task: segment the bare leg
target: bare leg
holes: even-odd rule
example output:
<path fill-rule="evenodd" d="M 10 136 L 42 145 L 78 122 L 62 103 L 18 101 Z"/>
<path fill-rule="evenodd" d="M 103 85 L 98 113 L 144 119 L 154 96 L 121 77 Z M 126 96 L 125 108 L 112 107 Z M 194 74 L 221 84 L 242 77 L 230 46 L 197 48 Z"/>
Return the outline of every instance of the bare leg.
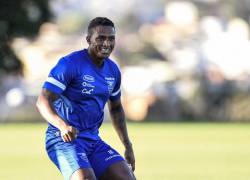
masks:
<path fill-rule="evenodd" d="M 96 178 L 94 174 L 93 169 L 89 168 L 87 169 L 79 169 L 75 171 L 72 175 L 70 180 L 96 180 Z"/>
<path fill-rule="evenodd" d="M 134 180 L 136 179 L 133 173 L 129 168 L 125 161 L 122 161 L 115 163 L 110 166 L 100 178 L 100 180 Z"/>

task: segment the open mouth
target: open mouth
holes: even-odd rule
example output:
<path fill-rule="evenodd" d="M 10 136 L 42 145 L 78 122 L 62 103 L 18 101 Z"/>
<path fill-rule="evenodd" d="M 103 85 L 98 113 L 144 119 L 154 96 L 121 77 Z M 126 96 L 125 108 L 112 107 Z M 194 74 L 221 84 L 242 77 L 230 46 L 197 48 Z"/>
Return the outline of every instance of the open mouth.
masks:
<path fill-rule="evenodd" d="M 109 56 L 111 53 L 111 49 L 109 48 L 101 48 L 98 50 L 100 51 L 98 52 L 104 56 Z"/>
<path fill-rule="evenodd" d="M 101 48 L 101 53 L 104 54 L 109 54 L 110 53 L 110 49 L 108 48 Z"/>

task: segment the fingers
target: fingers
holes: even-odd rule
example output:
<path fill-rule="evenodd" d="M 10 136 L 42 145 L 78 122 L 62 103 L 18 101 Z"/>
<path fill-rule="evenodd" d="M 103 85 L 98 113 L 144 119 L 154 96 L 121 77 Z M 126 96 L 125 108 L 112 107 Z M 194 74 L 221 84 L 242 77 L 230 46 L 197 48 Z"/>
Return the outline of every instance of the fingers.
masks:
<path fill-rule="evenodd" d="M 64 142 L 69 142 L 70 140 L 70 136 L 66 133 L 62 135 L 62 138 Z"/>
<path fill-rule="evenodd" d="M 134 171 L 135 169 L 135 163 L 134 159 L 131 158 L 127 160 L 127 161 L 129 165 L 131 170 Z"/>
<path fill-rule="evenodd" d="M 134 154 L 132 149 L 127 149 L 125 153 L 125 158 L 127 162 L 131 167 L 132 171 L 136 170 L 135 169 L 135 159 Z"/>
<path fill-rule="evenodd" d="M 135 171 L 135 162 L 134 160 L 131 164 L 132 168 L 132 171 Z"/>
<path fill-rule="evenodd" d="M 75 138 L 75 134 L 71 132 L 68 132 L 62 135 L 63 142 L 64 141 L 65 142 L 69 142 L 74 140 Z"/>
<path fill-rule="evenodd" d="M 61 130 L 61 135 L 62 139 L 64 142 L 68 142 L 72 141 L 77 137 L 77 133 L 78 133 L 77 129 L 71 126 L 67 126 L 66 128 Z"/>
<path fill-rule="evenodd" d="M 135 169 L 135 160 L 131 158 L 127 158 L 127 160 L 126 158 L 127 162 L 129 165 L 132 171 L 136 170 Z"/>
<path fill-rule="evenodd" d="M 78 133 L 77 129 L 73 127 L 72 128 L 71 132 L 72 132 L 74 138 L 76 138 Z"/>

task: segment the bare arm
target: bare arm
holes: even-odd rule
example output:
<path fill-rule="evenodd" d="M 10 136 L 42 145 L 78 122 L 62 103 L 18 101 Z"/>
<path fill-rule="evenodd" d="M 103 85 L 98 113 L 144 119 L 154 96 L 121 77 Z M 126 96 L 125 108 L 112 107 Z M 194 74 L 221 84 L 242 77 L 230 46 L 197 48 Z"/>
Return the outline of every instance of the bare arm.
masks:
<path fill-rule="evenodd" d="M 62 119 L 57 115 L 53 108 L 52 103 L 52 102 L 58 98 L 58 95 L 46 89 L 43 89 L 41 93 L 38 97 L 38 99 L 36 105 L 39 111 L 44 118 L 51 124 L 56 127 L 60 130 L 63 141 L 66 142 L 72 141 L 75 138 L 76 134 L 76 130 L 74 127 L 70 126 Z"/>
<path fill-rule="evenodd" d="M 135 159 L 133 151 L 132 144 L 129 139 L 126 125 L 125 116 L 122 104 L 121 103 L 120 99 L 116 101 L 109 101 L 109 109 L 112 120 L 113 126 L 115 127 L 117 134 L 118 132 L 119 137 L 123 144 L 125 148 L 125 157 L 128 163 L 131 164 L 133 172 L 135 169 Z"/>

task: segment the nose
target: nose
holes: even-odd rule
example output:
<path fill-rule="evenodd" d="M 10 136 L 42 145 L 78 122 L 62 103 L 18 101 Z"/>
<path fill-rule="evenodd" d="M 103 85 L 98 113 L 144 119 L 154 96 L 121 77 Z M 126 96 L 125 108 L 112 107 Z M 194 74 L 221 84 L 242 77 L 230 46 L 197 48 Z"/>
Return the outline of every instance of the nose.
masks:
<path fill-rule="evenodd" d="M 105 41 L 104 39 L 103 45 L 107 47 L 110 46 L 111 43 L 110 42 L 107 38 Z"/>

